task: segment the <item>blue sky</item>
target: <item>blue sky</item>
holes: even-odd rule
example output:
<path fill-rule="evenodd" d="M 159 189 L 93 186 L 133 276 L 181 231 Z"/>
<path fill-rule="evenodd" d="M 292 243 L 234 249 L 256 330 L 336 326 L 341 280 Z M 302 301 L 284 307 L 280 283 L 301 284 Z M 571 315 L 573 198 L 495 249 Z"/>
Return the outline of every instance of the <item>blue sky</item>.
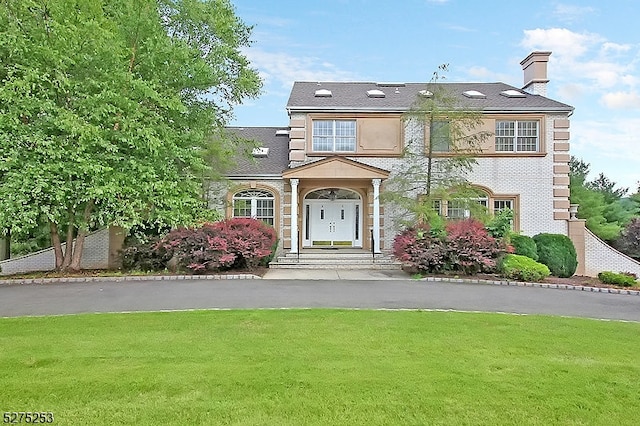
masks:
<path fill-rule="evenodd" d="M 285 126 L 289 123 L 285 107 L 293 81 L 352 81 L 427 82 L 440 64 L 449 63 L 448 82 L 502 82 L 522 88 L 523 78 L 520 62 L 533 50 L 553 51 L 548 67 L 548 97 L 575 106 L 575 112 L 571 119 L 571 153 L 591 164 L 591 180 L 601 172 L 622 187 L 637 191 L 640 178 L 640 9 L 636 0 L 616 0 L 607 2 L 587 0 L 572 2 L 529 0 L 398 0 L 394 1 L 342 0 L 232 0 L 237 14 L 246 24 L 254 26 L 251 47 L 244 52 L 265 81 L 262 96 L 236 107 L 232 126 Z"/>

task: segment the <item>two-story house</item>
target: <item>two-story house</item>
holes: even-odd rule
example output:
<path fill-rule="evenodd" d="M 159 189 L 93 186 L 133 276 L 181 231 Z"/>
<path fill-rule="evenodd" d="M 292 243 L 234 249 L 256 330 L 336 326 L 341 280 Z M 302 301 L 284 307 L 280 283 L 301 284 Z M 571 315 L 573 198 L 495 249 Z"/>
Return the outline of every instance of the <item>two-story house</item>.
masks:
<path fill-rule="evenodd" d="M 410 131 L 403 116 L 415 103 L 418 96 L 428 96 L 426 83 L 323 82 L 295 82 L 287 104 L 289 128 L 233 128 L 241 136 L 258 141 L 262 148 L 254 151 L 254 161 L 242 161 L 229 177 L 235 184 L 228 196 L 228 216 L 255 216 L 273 224 L 279 232 L 282 249 L 293 253 L 313 247 L 360 248 L 378 253 L 390 249 L 397 231 L 391 207 L 380 202 L 380 192 L 402 158 Z M 491 134 L 476 155 L 477 164 L 466 178 L 485 194 L 479 200 L 490 212 L 509 207 L 514 211 L 514 229 L 528 235 L 546 232 L 567 234 L 569 214 L 569 118 L 574 108 L 546 97 L 548 52 L 534 52 L 522 61 L 525 83 L 522 89 L 502 83 L 436 83 L 446 85 L 448 92 L 460 96 L 460 104 L 482 113 L 482 129 Z M 462 213 L 455 207 L 442 205 L 442 215 L 458 217 Z"/>

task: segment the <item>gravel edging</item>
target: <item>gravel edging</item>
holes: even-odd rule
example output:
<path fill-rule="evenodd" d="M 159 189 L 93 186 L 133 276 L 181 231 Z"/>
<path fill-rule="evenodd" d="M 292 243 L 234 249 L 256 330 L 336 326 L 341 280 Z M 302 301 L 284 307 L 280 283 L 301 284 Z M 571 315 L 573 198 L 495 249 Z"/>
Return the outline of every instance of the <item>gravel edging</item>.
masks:
<path fill-rule="evenodd" d="M 460 282 L 478 284 L 506 286 L 531 287 L 566 290 L 570 290 L 590 292 L 617 294 L 640 296 L 640 290 L 621 289 L 617 288 L 599 287 L 546 283 L 528 282 L 501 280 L 468 279 L 462 278 L 427 277 L 426 277 L 420 279 L 420 281 L 435 282 Z"/>
<path fill-rule="evenodd" d="M 72 283 L 103 282 L 149 281 L 172 281 L 195 280 L 231 280 L 254 279 L 261 279 L 261 277 L 253 274 L 221 274 L 219 275 L 172 275 L 128 276 L 109 276 L 101 277 L 97 276 L 85 277 L 51 278 L 36 278 L 14 279 L 0 279 L 0 285 L 13 284 L 39 284 L 62 283 Z"/>

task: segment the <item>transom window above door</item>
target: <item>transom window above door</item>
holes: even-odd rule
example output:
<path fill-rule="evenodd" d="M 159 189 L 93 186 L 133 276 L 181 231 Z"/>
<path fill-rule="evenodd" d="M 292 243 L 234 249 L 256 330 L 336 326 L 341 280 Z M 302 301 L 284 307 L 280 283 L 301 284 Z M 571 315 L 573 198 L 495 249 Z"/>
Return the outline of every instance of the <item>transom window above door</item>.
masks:
<path fill-rule="evenodd" d="M 356 120 L 313 120 L 312 141 L 313 141 L 312 148 L 314 152 L 356 152 Z"/>

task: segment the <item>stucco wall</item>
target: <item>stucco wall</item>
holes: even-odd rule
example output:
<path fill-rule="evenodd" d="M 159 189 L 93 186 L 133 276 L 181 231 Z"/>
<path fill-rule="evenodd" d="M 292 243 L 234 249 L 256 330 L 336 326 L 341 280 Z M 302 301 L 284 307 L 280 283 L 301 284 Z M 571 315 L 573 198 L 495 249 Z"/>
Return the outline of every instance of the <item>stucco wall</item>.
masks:
<path fill-rule="evenodd" d="M 15 258 L 6 260 L 0 262 L 1 270 L 0 275 L 7 275 L 37 271 L 49 271 L 55 269 L 55 257 L 53 248 L 49 248 L 38 252 Z M 81 262 L 81 269 L 105 269 L 109 267 L 109 229 L 103 229 L 87 235 L 85 240 Z M 67 246 L 63 243 L 63 247 Z"/>
<path fill-rule="evenodd" d="M 634 273 L 640 277 L 640 262 L 636 261 L 611 247 L 601 240 L 589 230 L 585 228 L 585 275 L 595 277 L 598 273 L 603 271 L 622 272 L 630 272 Z"/>

